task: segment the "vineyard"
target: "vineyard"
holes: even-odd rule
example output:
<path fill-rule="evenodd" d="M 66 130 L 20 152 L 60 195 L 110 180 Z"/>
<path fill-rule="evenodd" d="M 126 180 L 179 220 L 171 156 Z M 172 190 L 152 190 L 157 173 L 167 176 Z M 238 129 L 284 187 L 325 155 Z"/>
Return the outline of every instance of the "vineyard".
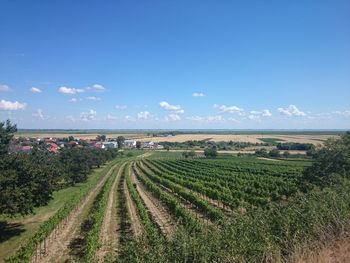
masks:
<path fill-rule="evenodd" d="M 24 242 L 20 248 L 7 259 L 8 262 L 173 262 L 213 262 L 280 261 L 292 259 L 296 244 L 310 245 L 321 232 L 334 224 L 335 218 L 341 221 L 348 217 L 350 195 L 344 183 L 338 190 L 338 194 L 330 190 L 316 191 L 303 180 L 303 170 L 312 164 L 304 161 L 276 161 L 260 160 L 254 157 L 230 157 L 214 159 L 186 159 L 177 157 L 165 158 L 145 154 L 135 157 L 116 159 L 103 168 L 97 181 L 88 184 L 50 218 L 42 224 L 36 234 Z M 335 204 L 334 210 L 328 207 Z"/>

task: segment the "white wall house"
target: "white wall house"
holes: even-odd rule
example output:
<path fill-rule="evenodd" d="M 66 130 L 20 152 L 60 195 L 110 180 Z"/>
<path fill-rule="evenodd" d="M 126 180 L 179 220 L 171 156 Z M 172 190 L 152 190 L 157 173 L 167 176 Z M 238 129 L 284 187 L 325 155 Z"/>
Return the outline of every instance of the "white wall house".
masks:
<path fill-rule="evenodd" d="M 136 146 L 136 140 L 125 140 L 124 143 L 124 147 L 127 148 L 135 148 Z"/>

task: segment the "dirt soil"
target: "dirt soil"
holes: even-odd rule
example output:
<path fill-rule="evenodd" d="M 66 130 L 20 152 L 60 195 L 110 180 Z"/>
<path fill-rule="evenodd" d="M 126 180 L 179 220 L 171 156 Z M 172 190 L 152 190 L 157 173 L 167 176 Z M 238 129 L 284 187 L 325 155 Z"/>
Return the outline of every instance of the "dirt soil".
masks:
<path fill-rule="evenodd" d="M 113 256 L 117 247 L 118 236 L 117 227 L 116 196 L 116 188 L 121 176 L 122 171 L 123 173 L 123 168 L 125 164 L 121 165 L 119 168 L 118 173 L 111 187 L 109 194 L 105 212 L 103 223 L 101 227 L 100 237 L 101 247 L 97 250 L 96 255 L 96 260 L 99 262 L 104 262 L 105 257 L 109 252 Z"/>
<path fill-rule="evenodd" d="M 99 182 L 87 195 L 85 199 L 80 203 L 77 209 L 71 213 L 65 225 L 57 231 L 57 235 L 52 241 L 48 243 L 48 248 L 45 255 L 41 258 L 37 257 L 36 262 L 35 259 L 35 254 L 32 261 L 37 263 L 46 262 L 50 263 L 57 262 L 64 262 L 65 260 L 69 260 L 69 245 L 75 236 L 77 236 L 80 230 L 80 225 L 83 219 L 88 211 L 87 207 L 90 205 L 100 189 L 112 173 L 115 168 L 118 164 L 115 164 L 108 172 Z"/>
<path fill-rule="evenodd" d="M 174 231 L 174 227 L 175 223 L 173 219 L 169 214 L 167 210 L 159 200 L 153 197 L 151 193 L 149 193 L 141 183 L 137 179 L 135 174 L 132 169 L 131 169 L 130 173 L 132 182 L 136 184 L 136 188 L 140 196 L 143 200 L 147 208 L 151 214 L 154 220 L 159 227 L 162 233 L 166 236 L 171 236 Z"/>

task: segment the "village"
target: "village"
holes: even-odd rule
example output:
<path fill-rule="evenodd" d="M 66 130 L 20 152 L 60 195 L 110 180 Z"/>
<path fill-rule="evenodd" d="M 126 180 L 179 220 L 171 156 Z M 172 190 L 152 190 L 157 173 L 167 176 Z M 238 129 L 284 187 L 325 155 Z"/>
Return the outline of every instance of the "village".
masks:
<path fill-rule="evenodd" d="M 107 138 L 103 135 L 95 137 L 97 139 L 85 139 L 75 138 L 71 136 L 67 138 L 63 138 L 47 137 L 43 138 L 37 137 L 21 137 L 14 139 L 10 146 L 9 151 L 13 153 L 28 153 L 32 151 L 34 147 L 41 146 L 51 153 L 58 153 L 60 149 L 67 148 L 86 148 L 111 149 L 123 148 L 126 149 L 146 149 L 150 150 L 153 149 L 157 149 L 160 147 L 157 142 L 149 141 L 139 141 L 131 139 L 126 139 L 120 135 L 118 138 Z"/>

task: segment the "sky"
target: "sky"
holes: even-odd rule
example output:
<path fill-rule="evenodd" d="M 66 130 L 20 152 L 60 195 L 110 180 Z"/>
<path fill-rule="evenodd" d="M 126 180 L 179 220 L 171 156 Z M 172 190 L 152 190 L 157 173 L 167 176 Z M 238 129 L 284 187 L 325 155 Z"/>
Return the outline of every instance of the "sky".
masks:
<path fill-rule="evenodd" d="M 0 122 L 10 118 L 20 128 L 49 129 L 262 129 L 350 129 L 350 1 L 295 0 L 291 1 L 269 0 L 227 1 L 187 0 L 101 1 L 61 0 L 46 1 L 34 0 L 0 0 Z"/>

